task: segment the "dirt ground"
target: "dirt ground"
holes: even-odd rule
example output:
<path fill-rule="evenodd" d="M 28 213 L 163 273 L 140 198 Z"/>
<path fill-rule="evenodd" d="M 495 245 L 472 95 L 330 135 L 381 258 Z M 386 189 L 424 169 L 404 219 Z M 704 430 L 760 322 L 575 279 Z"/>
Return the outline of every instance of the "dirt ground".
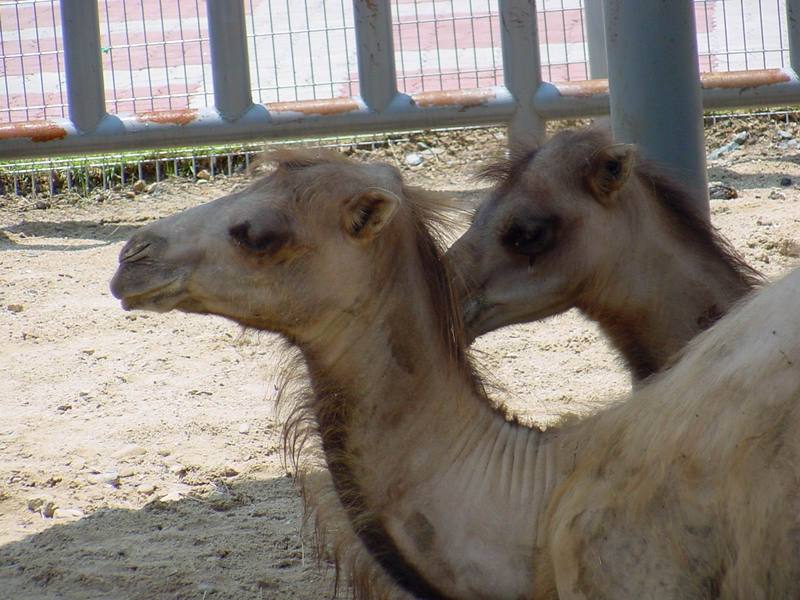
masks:
<path fill-rule="evenodd" d="M 131 198 L 122 190 L 77 200 L 0 197 L 0 597 L 17 599 L 170 598 L 314 599 L 331 596 L 332 577 L 316 561 L 302 526 L 302 508 L 293 483 L 281 460 L 279 424 L 273 411 L 275 338 L 246 331 L 219 318 L 123 312 L 107 289 L 121 244 L 142 224 L 225 193 L 246 180 L 242 177 L 199 183 L 172 180 Z M 564 412 L 588 413 L 628 390 L 630 380 L 596 328 L 574 312 L 542 323 L 505 329 L 478 340 L 475 357 L 503 388 L 502 400 L 524 418 L 545 425 Z M 754 266 L 775 277 L 799 262 L 800 238 L 800 151 L 791 141 L 800 134 L 795 124 L 753 119 L 720 124 L 709 131 L 709 150 L 727 144 L 738 131 L 750 132 L 742 146 L 709 163 L 709 180 L 734 186 L 739 198 L 712 201 L 713 221 Z M 472 199 L 480 198 L 480 187 L 468 180 L 479 159 L 502 147 L 502 131 L 487 130 L 423 136 L 373 152 L 373 157 L 396 160 L 414 182 Z M 405 162 L 409 152 L 422 153 L 423 164 L 411 169 Z"/>

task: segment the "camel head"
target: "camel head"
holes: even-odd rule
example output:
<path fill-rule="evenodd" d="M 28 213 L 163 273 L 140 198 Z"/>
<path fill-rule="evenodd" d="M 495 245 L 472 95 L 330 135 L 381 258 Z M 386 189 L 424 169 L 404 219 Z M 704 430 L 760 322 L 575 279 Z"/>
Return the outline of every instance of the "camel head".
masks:
<path fill-rule="evenodd" d="M 111 290 L 126 310 L 139 309 L 163 312 L 175 309 L 186 312 L 221 315 L 250 327 L 282 333 L 292 337 L 311 335 L 342 313 L 355 313 L 374 287 L 386 262 L 386 247 L 398 236 L 389 232 L 397 215 L 409 211 L 402 206 L 403 185 L 398 171 L 385 164 L 359 164 L 334 153 L 282 150 L 267 156 L 277 166 L 270 174 L 252 183 L 248 188 L 150 224 L 137 231 L 121 251 Z"/>
<path fill-rule="evenodd" d="M 613 267 L 622 257 L 630 226 L 620 195 L 630 178 L 636 154 L 631 146 L 612 143 L 608 135 L 598 130 L 561 132 L 540 148 L 522 148 L 511 153 L 511 157 L 484 168 L 482 176 L 496 183 L 489 196 L 476 211 L 471 226 L 447 253 L 449 261 L 459 276 L 457 283 L 469 339 L 503 326 L 545 318 L 575 306 L 584 290 L 597 279 L 613 275 Z"/>

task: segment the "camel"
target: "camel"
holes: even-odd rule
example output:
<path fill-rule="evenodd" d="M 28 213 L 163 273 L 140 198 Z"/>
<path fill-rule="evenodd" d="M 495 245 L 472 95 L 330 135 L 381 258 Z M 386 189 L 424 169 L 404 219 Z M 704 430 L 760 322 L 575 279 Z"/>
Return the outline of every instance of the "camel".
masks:
<path fill-rule="evenodd" d="M 466 351 L 466 337 L 451 279 L 435 234 L 442 199 L 406 185 L 393 166 L 352 162 L 336 154 L 283 150 L 269 155 L 276 168 L 247 189 L 143 227 L 125 244 L 110 288 L 126 310 L 179 311 L 221 315 L 250 328 L 276 332 L 297 349 L 307 368 L 310 391 L 286 421 L 289 453 L 305 433 L 320 442 L 331 490 L 315 491 L 309 501 L 322 504 L 322 523 L 337 540 L 337 558 L 346 562 L 358 597 L 410 597 L 430 599 L 675 598 L 787 598 L 800 593 L 800 487 L 800 270 L 756 294 L 690 343 L 679 361 L 610 409 L 545 430 L 513 421 L 488 397 Z"/>
<path fill-rule="evenodd" d="M 597 323 L 627 364 L 635 383 L 664 368 L 670 358 L 698 333 L 708 327 L 762 281 L 760 273 L 749 267 L 695 209 L 695 201 L 677 182 L 643 160 L 632 145 L 614 144 L 605 130 L 589 129 L 560 132 L 539 149 L 518 148 L 510 158 L 486 167 L 482 175 L 496 183 L 488 198 L 476 211 L 471 226 L 446 254 L 462 277 L 460 289 L 470 339 L 506 325 L 542 319 L 575 307 Z"/>

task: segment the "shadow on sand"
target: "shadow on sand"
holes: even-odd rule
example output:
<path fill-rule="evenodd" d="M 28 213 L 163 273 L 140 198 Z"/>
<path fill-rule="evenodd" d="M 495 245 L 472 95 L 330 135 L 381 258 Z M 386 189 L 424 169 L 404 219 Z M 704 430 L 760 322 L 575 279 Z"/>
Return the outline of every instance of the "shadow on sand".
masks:
<path fill-rule="evenodd" d="M 118 598 L 177 599 L 315 599 L 332 595 L 333 578 L 317 565 L 308 536 L 301 536 L 301 507 L 298 493 L 292 481 L 286 477 L 264 480 L 246 480 L 228 487 L 223 486 L 206 498 L 189 497 L 173 502 L 153 501 L 140 510 L 103 509 L 79 520 L 57 524 L 42 532 L 0 547 L 0 597 L 18 600 L 81 600 Z"/>

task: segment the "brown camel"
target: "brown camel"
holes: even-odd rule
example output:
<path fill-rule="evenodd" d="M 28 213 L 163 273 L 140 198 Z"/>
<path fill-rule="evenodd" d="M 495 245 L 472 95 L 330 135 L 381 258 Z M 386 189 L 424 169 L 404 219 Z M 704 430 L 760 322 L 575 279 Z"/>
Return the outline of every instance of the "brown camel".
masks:
<path fill-rule="evenodd" d="M 506 325 L 541 319 L 576 307 L 599 324 L 626 362 L 636 381 L 662 369 L 672 355 L 703 329 L 707 328 L 762 280 L 760 275 L 746 264 L 723 238 L 696 212 L 694 199 L 673 180 L 640 158 L 632 146 L 613 143 L 605 131 L 588 129 L 561 132 L 539 149 L 520 149 L 509 158 L 487 168 L 483 174 L 497 183 L 487 200 L 477 210 L 471 227 L 447 252 L 456 272 L 462 275 L 461 293 L 469 339 Z"/>
<path fill-rule="evenodd" d="M 690 344 L 681 360 L 637 391 L 632 399 L 593 416 L 544 431 L 509 420 L 487 397 L 467 355 L 459 311 L 431 225 L 439 200 L 404 185 L 397 171 L 386 165 L 353 163 L 337 156 L 284 151 L 271 156 L 278 168 L 248 189 L 144 227 L 124 246 L 111 288 L 125 308 L 219 314 L 250 327 L 277 332 L 299 349 L 310 374 L 310 394 L 290 420 L 295 429 L 304 425 L 321 443 L 334 494 L 315 494 L 327 507 L 321 522 L 356 550 L 356 594 L 366 597 L 405 595 L 427 599 L 662 598 L 788 598 L 800 594 L 800 483 L 800 270 L 756 295 Z M 365 574 L 361 567 L 369 563 L 379 568 Z M 344 514 L 344 523 L 327 519 Z"/>

